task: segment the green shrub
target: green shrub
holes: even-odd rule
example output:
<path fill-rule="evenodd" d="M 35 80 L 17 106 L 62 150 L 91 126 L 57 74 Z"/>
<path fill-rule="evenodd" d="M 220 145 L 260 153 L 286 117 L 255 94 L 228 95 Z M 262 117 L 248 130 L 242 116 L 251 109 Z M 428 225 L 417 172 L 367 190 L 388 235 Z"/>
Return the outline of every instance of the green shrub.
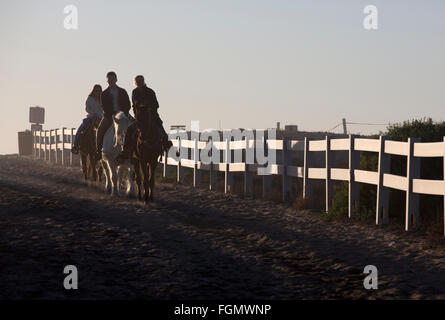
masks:
<path fill-rule="evenodd" d="M 329 221 L 333 219 L 344 218 L 348 217 L 348 183 L 342 181 L 342 183 L 334 187 L 334 196 L 330 207 L 328 212 L 324 213 L 322 217 L 324 220 Z"/>

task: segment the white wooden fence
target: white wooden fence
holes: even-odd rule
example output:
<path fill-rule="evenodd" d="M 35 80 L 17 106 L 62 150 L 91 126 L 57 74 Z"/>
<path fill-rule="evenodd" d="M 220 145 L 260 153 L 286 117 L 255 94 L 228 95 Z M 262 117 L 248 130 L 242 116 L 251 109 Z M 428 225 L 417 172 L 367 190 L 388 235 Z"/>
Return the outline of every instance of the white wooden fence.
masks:
<path fill-rule="evenodd" d="M 61 129 L 57 129 L 37 131 L 33 131 L 33 150 L 34 156 L 48 161 L 51 163 L 60 164 L 66 166 L 74 166 L 80 164 L 79 156 L 71 153 L 72 142 L 75 134 L 76 134 L 76 129 L 72 128 L 72 129 L 63 128 Z"/>
<path fill-rule="evenodd" d="M 290 140 L 286 138 L 281 140 L 266 140 L 267 150 L 276 150 L 278 162 L 271 165 L 270 175 L 262 175 L 263 195 L 267 195 L 271 185 L 271 175 L 281 176 L 283 200 L 287 197 L 291 190 L 291 177 L 301 178 L 304 199 L 310 197 L 312 192 L 312 184 L 315 179 L 324 180 L 326 191 L 326 210 L 328 210 L 332 196 L 332 181 L 345 181 L 349 183 L 348 217 L 356 215 L 360 207 L 360 182 L 377 186 L 376 213 L 376 224 L 387 224 L 389 216 L 389 188 L 406 191 L 405 231 L 419 225 L 419 194 L 443 196 L 445 202 L 445 180 L 425 180 L 420 178 L 420 157 L 442 157 L 445 166 L 445 139 L 441 142 L 420 142 L 412 138 L 405 142 L 392 141 L 387 137 L 382 136 L 378 139 L 367 139 L 352 135 L 348 138 L 334 139 L 327 137 L 322 140 Z M 253 193 L 253 175 L 257 173 L 258 164 L 234 163 L 227 161 L 228 151 L 241 150 L 245 152 L 251 148 L 255 148 L 255 141 L 249 140 L 235 141 L 209 142 L 194 140 L 182 140 L 178 138 L 172 142 L 177 149 L 187 148 L 186 157 L 176 159 L 163 155 L 162 160 L 164 177 L 168 176 L 169 169 L 176 168 L 178 181 L 183 181 L 183 168 L 193 168 L 193 185 L 198 187 L 201 171 L 210 171 L 209 190 L 215 189 L 217 172 L 225 172 L 224 191 L 231 192 L 233 172 L 242 172 L 244 176 L 244 193 L 246 197 Z M 57 129 L 34 132 L 34 153 L 36 157 L 58 164 L 67 165 L 78 165 L 78 158 L 74 157 L 70 151 L 75 129 Z M 216 150 L 224 156 L 222 163 L 203 164 L 199 156 L 200 152 L 208 143 L 212 143 Z M 378 157 L 378 171 L 360 170 L 360 155 L 363 151 L 376 153 Z M 390 174 L 391 155 L 406 156 L 407 166 L 406 176 Z M 347 151 L 349 155 L 348 168 L 332 168 L 333 151 Z M 313 156 L 315 152 L 323 152 L 325 157 L 325 168 L 314 168 Z M 291 160 L 292 152 L 303 152 L 304 162 L 302 167 L 294 165 Z"/>

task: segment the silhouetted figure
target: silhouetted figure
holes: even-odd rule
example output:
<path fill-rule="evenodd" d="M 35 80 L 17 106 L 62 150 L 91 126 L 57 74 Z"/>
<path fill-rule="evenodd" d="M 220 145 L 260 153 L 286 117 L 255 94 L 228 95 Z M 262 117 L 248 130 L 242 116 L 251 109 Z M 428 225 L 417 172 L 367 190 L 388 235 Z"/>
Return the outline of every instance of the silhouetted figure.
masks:
<path fill-rule="evenodd" d="M 121 110 L 129 117 L 129 111 L 131 107 L 129 97 L 125 89 L 121 88 L 116 85 L 117 81 L 117 77 L 116 73 L 111 71 L 107 73 L 107 81 L 109 85 L 107 89 L 102 93 L 101 98 L 104 116 L 99 126 L 97 131 L 96 144 L 97 149 L 96 152 L 98 159 L 101 159 L 102 155 L 103 138 L 107 129 L 111 126 L 113 122 L 112 117 Z"/>
<path fill-rule="evenodd" d="M 141 123 L 140 112 L 141 108 L 150 108 L 154 111 L 156 123 L 158 125 L 162 140 L 161 142 L 164 149 L 167 150 L 172 146 L 172 142 L 168 140 L 168 135 L 163 127 L 163 123 L 158 113 L 159 104 L 158 103 L 155 92 L 150 88 L 146 86 L 144 78 L 141 74 L 135 77 L 135 83 L 136 87 L 132 93 L 133 111 L 137 120 L 128 127 L 124 142 L 124 147 L 122 153 L 117 157 L 118 162 L 122 163 L 131 156 L 136 147 L 137 130 Z"/>
<path fill-rule="evenodd" d="M 85 132 L 87 128 L 91 125 L 93 119 L 101 120 L 103 116 L 103 109 L 101 105 L 101 101 L 102 87 L 96 83 L 93 88 L 91 92 L 88 96 L 86 101 L 86 105 L 85 109 L 87 113 L 86 118 L 84 118 L 82 123 L 77 130 L 73 142 L 72 153 L 77 154 L 79 153 L 79 142 L 81 137 Z"/>

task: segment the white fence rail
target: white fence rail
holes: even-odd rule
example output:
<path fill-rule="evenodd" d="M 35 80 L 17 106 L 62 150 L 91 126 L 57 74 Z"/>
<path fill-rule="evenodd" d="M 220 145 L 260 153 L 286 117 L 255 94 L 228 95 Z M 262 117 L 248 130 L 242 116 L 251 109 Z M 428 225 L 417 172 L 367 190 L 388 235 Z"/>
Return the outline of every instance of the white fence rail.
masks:
<path fill-rule="evenodd" d="M 441 157 L 445 165 L 445 139 L 441 142 L 420 142 L 412 138 L 406 142 L 392 141 L 383 136 L 378 139 L 366 139 L 351 135 L 345 139 L 332 139 L 328 136 L 323 140 L 290 140 L 286 138 L 281 140 L 266 140 L 265 145 L 269 151 L 277 150 L 277 163 L 270 164 L 270 175 L 262 175 L 263 196 L 266 196 L 271 186 L 271 175 L 281 176 L 283 200 L 287 198 L 291 191 L 293 177 L 301 178 L 304 199 L 310 197 L 312 192 L 312 183 L 314 179 L 325 180 L 326 210 L 328 210 L 332 196 L 332 181 L 345 181 L 349 184 L 348 217 L 356 215 L 360 207 L 360 182 L 377 186 L 376 213 L 376 224 L 387 224 L 389 216 L 389 188 L 406 191 L 405 231 L 419 225 L 419 194 L 443 196 L 445 203 L 445 184 L 444 177 L 440 180 L 426 180 L 420 178 L 420 157 Z M 215 190 L 217 172 L 224 172 L 224 191 L 231 192 L 234 172 L 244 173 L 244 196 L 250 196 L 253 192 L 253 177 L 260 166 L 256 163 L 249 164 L 245 161 L 237 163 L 229 161 L 233 156 L 227 157 L 230 151 L 241 150 L 245 154 L 255 148 L 256 142 L 251 140 L 212 142 L 215 148 L 224 161 L 217 163 L 206 164 L 200 160 L 200 151 L 206 147 L 209 142 L 196 140 L 183 140 L 179 139 L 173 140 L 174 147 L 179 149 L 181 156 L 177 158 L 166 156 L 162 157 L 163 173 L 164 177 L 169 176 L 169 170 L 175 167 L 177 180 L 183 181 L 183 168 L 193 168 L 193 186 L 199 186 L 201 171 L 209 171 L 209 190 Z M 78 158 L 70 152 L 75 129 L 62 128 L 34 132 L 34 156 L 57 164 L 68 165 L 78 165 Z M 378 171 L 360 170 L 360 155 L 363 151 L 376 153 L 378 157 Z M 390 174 L 391 155 L 406 156 L 407 171 L 405 176 Z M 332 168 L 333 151 L 346 151 L 348 155 L 348 168 Z M 314 152 L 323 152 L 325 159 L 325 168 L 314 168 L 313 156 Z M 303 166 L 297 166 L 292 163 L 291 156 L 293 152 L 301 152 L 303 156 Z"/>

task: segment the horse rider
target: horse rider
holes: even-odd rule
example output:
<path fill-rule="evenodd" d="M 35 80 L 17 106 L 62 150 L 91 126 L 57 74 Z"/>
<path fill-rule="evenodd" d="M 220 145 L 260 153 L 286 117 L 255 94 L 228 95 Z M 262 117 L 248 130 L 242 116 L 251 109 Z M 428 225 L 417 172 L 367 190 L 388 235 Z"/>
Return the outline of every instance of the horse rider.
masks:
<path fill-rule="evenodd" d="M 168 135 L 163 127 L 163 123 L 158 113 L 159 105 L 154 91 L 146 85 L 143 75 L 136 76 L 134 81 L 136 86 L 132 93 L 133 110 L 136 120 L 128 128 L 125 137 L 123 151 L 118 155 L 117 160 L 119 163 L 123 163 L 127 159 L 129 159 L 136 148 L 137 138 L 137 132 L 139 108 L 145 107 L 150 108 L 154 111 L 155 118 L 155 122 L 159 129 L 161 134 L 161 141 L 163 149 L 167 150 L 172 146 L 172 142 L 168 140 Z"/>
<path fill-rule="evenodd" d="M 98 127 L 97 131 L 96 142 L 96 154 L 98 159 L 102 158 L 103 139 L 106 132 L 113 122 L 112 117 L 120 111 L 124 112 L 129 117 L 129 111 L 131 107 L 129 97 L 125 89 L 121 88 L 116 85 L 117 80 L 117 76 L 115 72 L 111 71 L 107 73 L 107 81 L 109 85 L 107 89 L 102 92 L 101 98 L 104 116 Z"/>
<path fill-rule="evenodd" d="M 103 110 L 101 104 L 101 98 L 102 88 L 99 84 L 95 84 L 91 92 L 88 96 L 85 105 L 86 105 L 85 109 L 87 113 L 86 118 L 83 119 L 82 123 L 77 130 L 74 138 L 73 145 L 71 152 L 74 154 L 79 154 L 79 149 L 80 139 L 92 123 L 94 119 L 95 120 L 100 121 L 103 116 Z"/>

